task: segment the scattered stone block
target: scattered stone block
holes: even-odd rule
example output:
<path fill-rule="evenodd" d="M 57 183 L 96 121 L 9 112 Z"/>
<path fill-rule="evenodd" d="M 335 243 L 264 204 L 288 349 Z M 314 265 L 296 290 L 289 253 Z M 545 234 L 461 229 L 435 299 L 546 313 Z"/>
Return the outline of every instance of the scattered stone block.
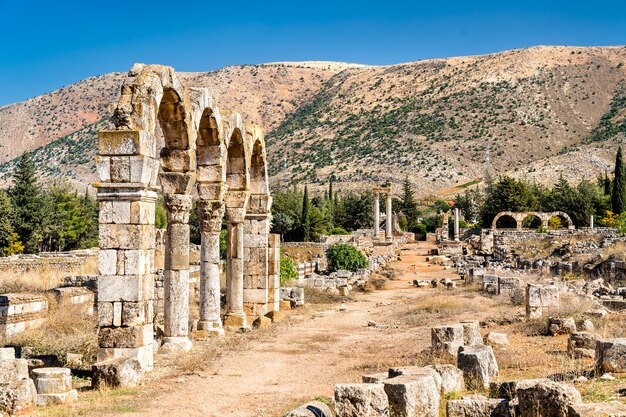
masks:
<path fill-rule="evenodd" d="M 541 318 L 544 314 L 549 312 L 552 309 L 559 307 L 560 300 L 559 289 L 554 286 L 549 286 L 543 287 L 539 285 L 528 284 L 526 288 L 526 295 L 525 299 L 526 303 L 526 315 L 528 318 L 535 319 Z"/>
<path fill-rule="evenodd" d="M 285 318 L 285 313 L 281 311 L 270 311 L 264 316 L 267 318 L 271 319 L 272 322 L 279 322 Z"/>
<path fill-rule="evenodd" d="M 463 391 L 465 387 L 463 371 L 453 365 L 444 364 L 442 365 L 432 365 L 425 367 L 435 371 L 441 379 L 440 387 L 440 391 L 442 395 L 448 394 L 454 392 L 459 393 Z"/>
<path fill-rule="evenodd" d="M 264 316 L 261 316 L 256 318 L 253 322 L 253 326 L 257 328 L 265 328 L 270 326 L 272 322 L 273 321 L 269 318 Z"/>
<path fill-rule="evenodd" d="M 333 417 L 332 413 L 329 407 L 325 404 L 319 401 L 312 401 L 287 413 L 282 417 Z"/>
<path fill-rule="evenodd" d="M 335 407 L 336 417 L 390 417 L 389 410 L 389 403 L 383 384 L 339 384 L 335 386 Z"/>
<path fill-rule="evenodd" d="M 570 406 L 568 410 L 568 417 L 626 417 L 626 405 L 617 401 L 612 401 L 612 402 L 578 404 L 575 404 Z"/>
<path fill-rule="evenodd" d="M 497 362 L 491 346 L 481 345 L 483 346 L 461 346 L 458 351 L 457 366 L 463 371 L 465 383 L 469 389 L 480 389 L 489 388 L 490 378 L 496 376 L 499 370 Z"/>
<path fill-rule="evenodd" d="M 364 375 L 362 377 L 362 382 L 365 383 L 381 383 L 385 380 L 389 378 L 389 374 L 386 372 L 381 372 L 383 373 L 379 373 Z"/>
<path fill-rule="evenodd" d="M 577 331 L 576 326 L 575 320 L 571 317 L 548 317 L 548 329 L 549 333 L 553 336 L 565 334 L 571 334 Z"/>
<path fill-rule="evenodd" d="M 279 310 L 282 311 L 290 310 L 292 309 L 292 305 L 291 301 L 287 300 L 280 300 L 279 306 Z"/>
<path fill-rule="evenodd" d="M 626 338 L 622 338 L 620 339 L 598 340 L 596 344 L 595 356 L 597 369 L 599 373 L 610 372 L 626 372 Z"/>
<path fill-rule="evenodd" d="M 460 323 L 455 325 L 443 326 L 439 326 L 431 328 L 431 345 L 433 353 L 451 358 L 455 358 L 457 356 L 458 348 L 464 344 L 464 328 Z"/>
<path fill-rule="evenodd" d="M 535 379 L 515 381 L 511 381 L 491 382 L 489 388 L 489 394 L 491 398 L 497 398 L 511 400 L 517 398 L 517 387 L 523 388 L 532 386 L 540 382 L 549 382 L 550 380 L 546 378 L 542 379 Z"/>
<path fill-rule="evenodd" d="M 26 359 L 15 359 L 11 360 L 4 360 L 0 361 L 0 381 L 5 382 L 18 381 L 16 380 L 28 379 L 29 376 L 28 371 L 28 363 Z"/>
<path fill-rule="evenodd" d="M 429 375 L 404 375 L 388 379 L 384 382 L 384 389 L 387 395 L 389 404 L 389 412 L 391 416 L 406 417 L 437 417 L 439 413 L 440 394 L 434 379 Z"/>
<path fill-rule="evenodd" d="M 505 347 L 510 345 L 507 335 L 503 333 L 491 332 L 485 336 L 485 344 L 494 347 Z"/>
<path fill-rule="evenodd" d="M 562 417 L 568 417 L 568 412 L 569 408 L 582 403 L 582 399 L 580 394 L 574 387 L 561 383 L 550 381 L 543 381 L 527 387 L 517 387 L 517 395 L 519 402 L 519 408 L 522 416 Z"/>
<path fill-rule="evenodd" d="M 406 367 L 390 368 L 388 372 L 388 378 L 393 378 L 401 376 L 413 376 L 417 377 L 424 376 L 428 376 L 432 377 L 435 382 L 438 391 L 441 391 L 442 379 L 441 375 L 431 367 L 408 366 Z"/>
<path fill-rule="evenodd" d="M 472 320 L 470 321 L 462 321 L 461 324 L 463 328 L 463 344 L 467 346 L 479 345 L 483 345 L 483 340 L 482 336 L 480 332 L 480 326 L 478 320 Z"/>
<path fill-rule="evenodd" d="M 597 338 L 592 334 L 588 332 L 576 332 L 571 334 L 568 339 L 568 346 L 567 348 L 568 354 L 571 358 L 578 359 L 586 357 L 591 358 L 595 357 L 595 350 L 597 342 Z"/>
<path fill-rule="evenodd" d="M 72 388 L 72 382 L 70 368 L 65 368 L 52 367 L 50 368 L 43 368 L 33 369 L 31 373 L 37 394 L 37 406 L 43 406 L 70 403 L 77 401 L 77 391 Z"/>
<path fill-rule="evenodd" d="M 499 399 L 465 398 L 460 400 L 450 400 L 447 402 L 446 409 L 447 417 L 514 417 L 514 408 L 507 400 Z"/>
<path fill-rule="evenodd" d="M 126 387 L 130 388 L 138 386 L 141 382 L 143 375 L 143 370 L 140 362 L 135 359 L 116 359 L 98 363 L 92 366 L 92 385 L 97 388 L 104 387 Z"/>
<path fill-rule="evenodd" d="M 579 331 L 589 332 L 593 332 L 595 331 L 595 327 L 592 321 L 588 319 L 584 319 L 577 327 Z"/>
<path fill-rule="evenodd" d="M 12 347 L 3 347 L 5 348 L 0 348 L 0 360 L 11 360 L 15 359 L 15 349 Z"/>

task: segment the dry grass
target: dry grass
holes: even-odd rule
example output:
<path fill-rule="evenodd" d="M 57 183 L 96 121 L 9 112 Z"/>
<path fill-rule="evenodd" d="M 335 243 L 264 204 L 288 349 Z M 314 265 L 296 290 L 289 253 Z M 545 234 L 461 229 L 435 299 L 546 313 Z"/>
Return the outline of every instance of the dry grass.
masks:
<path fill-rule="evenodd" d="M 304 289 L 306 302 L 312 304 L 332 304 L 344 302 L 350 299 L 339 295 L 329 291 L 321 290 L 317 288 L 309 286 L 305 286 Z"/>
<path fill-rule="evenodd" d="M 97 322 L 96 317 L 85 314 L 83 306 L 67 306 L 59 307 L 53 300 L 49 300 L 49 315 L 40 327 L 23 332 L 8 339 L 6 343 L 16 346 L 27 346 L 33 348 L 35 353 L 41 355 L 56 355 L 62 362 L 68 352 L 82 354 L 85 362 L 94 362 L 98 351 L 97 330 Z"/>
<path fill-rule="evenodd" d="M 474 292 L 466 292 L 460 289 L 447 291 L 443 294 L 437 291 L 416 300 L 412 308 L 408 310 L 405 316 L 406 322 L 410 327 L 442 325 L 455 316 L 459 319 L 471 317 L 490 308 L 494 308 L 494 316 L 498 314 L 498 309 L 494 307 L 494 301 L 479 294 Z"/>

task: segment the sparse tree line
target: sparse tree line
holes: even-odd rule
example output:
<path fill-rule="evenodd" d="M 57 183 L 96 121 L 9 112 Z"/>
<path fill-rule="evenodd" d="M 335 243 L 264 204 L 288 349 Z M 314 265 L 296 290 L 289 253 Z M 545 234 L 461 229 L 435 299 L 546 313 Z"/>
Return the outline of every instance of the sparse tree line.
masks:
<path fill-rule="evenodd" d="M 0 255 L 5 256 L 21 253 L 36 253 L 44 251 L 62 251 L 93 247 L 98 245 L 98 206 L 96 201 L 87 194 L 79 195 L 68 183 L 56 182 L 43 186 L 37 177 L 35 166 L 29 154 L 25 153 L 19 159 L 13 173 L 13 185 L 7 190 L 0 191 Z"/>

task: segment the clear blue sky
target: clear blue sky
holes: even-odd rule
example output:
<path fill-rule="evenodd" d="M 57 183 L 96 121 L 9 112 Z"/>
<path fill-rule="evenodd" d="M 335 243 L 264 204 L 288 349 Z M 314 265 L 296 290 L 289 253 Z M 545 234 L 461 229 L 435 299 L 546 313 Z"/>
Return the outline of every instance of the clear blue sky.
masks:
<path fill-rule="evenodd" d="M 114 71 L 127 71 L 134 62 L 159 63 L 170 65 L 181 71 L 208 71 L 229 65 L 281 61 L 326 60 L 376 64 L 389 64 L 438 57 L 478 54 L 536 45 L 626 45 L 626 0 L 614 1 L 537 1 L 533 0 L 513 1 L 442 0 L 426 1 L 336 1 L 319 0 L 303 3 L 299 1 L 238 1 L 234 0 L 132 1 L 74 1 L 0 0 L 0 105 L 18 101 L 62 87 L 87 77 Z"/>

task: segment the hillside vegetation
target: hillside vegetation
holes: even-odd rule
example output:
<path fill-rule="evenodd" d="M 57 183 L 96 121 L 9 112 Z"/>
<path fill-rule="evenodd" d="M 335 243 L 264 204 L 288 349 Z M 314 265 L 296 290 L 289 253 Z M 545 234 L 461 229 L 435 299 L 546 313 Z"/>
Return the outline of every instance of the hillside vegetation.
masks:
<path fill-rule="evenodd" d="M 228 67 L 208 73 L 179 73 L 186 86 L 207 86 L 222 108 L 239 111 L 248 120 L 265 127 L 271 175 L 274 184 L 309 182 L 313 190 L 332 178 L 344 189 L 367 187 L 369 182 L 391 180 L 399 185 L 406 173 L 421 196 L 483 179 L 486 154 L 490 153 L 490 171 L 552 184 L 561 174 L 569 180 L 591 179 L 611 168 L 616 145 L 626 134 L 626 47 L 613 47 L 536 47 L 480 56 L 449 58 L 378 67 L 336 63 L 280 63 Z M 106 124 L 109 104 L 115 101 L 123 74 L 115 73 L 94 77 L 24 102 L 0 107 L 0 164 L 4 177 L 13 164 L 9 162 L 23 152 L 36 150 L 34 156 L 44 177 L 67 176 L 80 186 L 95 180 L 94 165 L 96 131 Z"/>

